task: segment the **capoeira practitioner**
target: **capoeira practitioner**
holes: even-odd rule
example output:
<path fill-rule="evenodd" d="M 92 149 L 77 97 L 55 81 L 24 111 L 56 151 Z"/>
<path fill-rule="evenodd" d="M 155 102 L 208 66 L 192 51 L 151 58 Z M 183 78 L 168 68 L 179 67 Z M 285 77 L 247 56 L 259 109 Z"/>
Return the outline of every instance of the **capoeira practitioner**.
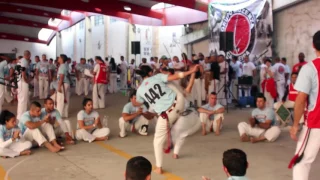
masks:
<path fill-rule="evenodd" d="M 44 101 L 44 108 L 41 109 L 41 117 L 45 117 L 48 113 L 50 115 L 49 119 L 50 119 L 49 123 L 53 126 L 55 134 L 58 137 L 64 136 L 67 144 L 74 144 L 73 138 L 74 140 L 73 131 L 71 127 L 71 124 L 69 120 L 63 120 L 60 115 L 59 111 L 57 111 L 54 107 L 54 101 L 50 98 L 46 98 Z"/>
<path fill-rule="evenodd" d="M 63 118 L 64 117 L 68 118 L 68 114 L 70 99 L 70 82 L 68 76 L 68 70 L 66 62 L 67 62 L 67 56 L 63 54 L 61 54 L 59 58 L 59 64 L 60 64 L 57 75 L 58 81 L 57 100 L 57 109 Z"/>
<path fill-rule="evenodd" d="M 29 68 L 28 61 L 30 60 L 31 54 L 29 51 L 25 51 L 24 53 L 24 57 L 20 60 L 20 66 L 23 68 L 21 74 L 20 80 L 18 83 L 18 90 L 17 88 L 18 96 L 17 115 L 17 119 L 20 120 L 20 116 L 25 112 L 27 111 L 27 108 L 29 100 L 29 81 L 27 73 Z"/>
<path fill-rule="evenodd" d="M 40 103 L 36 102 L 32 102 L 34 103 L 31 103 L 30 110 L 22 114 L 20 119 L 19 120 L 19 127 L 21 130 L 23 136 L 26 140 L 31 141 L 31 142 L 36 141 L 39 146 L 43 145 L 47 148 L 52 152 L 57 152 L 64 149 L 64 147 L 59 145 L 56 140 L 56 138 L 53 127 L 52 126 L 49 122 L 50 120 L 50 114 L 47 115 L 41 119 L 41 107 Z M 43 135 L 44 134 L 48 137 L 49 141 L 49 143 Z"/>
<path fill-rule="evenodd" d="M 84 73 L 85 69 L 88 69 L 88 65 L 86 64 L 86 60 L 83 58 L 81 58 L 80 63 L 76 65 L 76 79 L 76 92 L 79 96 L 83 94 L 83 92 L 85 96 L 88 96 L 89 90 L 89 86 L 90 78 L 85 75 Z"/>
<path fill-rule="evenodd" d="M 105 108 L 105 86 L 107 83 L 107 74 L 106 76 L 107 71 L 107 67 L 103 60 L 102 61 L 101 57 L 98 56 L 94 59 L 96 60 L 96 64 L 94 67 L 93 73 L 94 77 L 94 84 L 92 92 L 93 92 L 93 108 L 96 109 L 100 109 Z"/>
<path fill-rule="evenodd" d="M 152 120 L 155 115 L 152 113 L 148 112 L 148 111 L 145 105 L 140 106 L 136 101 L 136 90 L 132 90 L 131 94 L 130 95 L 130 102 L 125 105 L 122 112 L 122 116 L 119 120 L 119 124 L 120 132 L 119 136 L 123 138 L 127 135 L 127 131 L 137 132 L 141 135 L 145 135 L 144 136 L 148 135 L 148 130 L 149 120 Z"/>
<path fill-rule="evenodd" d="M 30 59 L 30 66 L 28 67 L 32 67 L 29 69 L 32 70 L 34 75 L 33 76 L 34 93 L 33 98 L 39 97 L 39 77 L 36 73 L 36 69 L 38 66 L 40 62 L 40 60 L 39 56 L 35 56 L 35 64 L 32 64 L 32 62 Z"/>
<path fill-rule="evenodd" d="M 294 113 L 294 123 L 290 131 L 291 138 L 296 141 L 298 140 L 295 155 L 289 164 L 289 168 L 293 168 L 291 167 L 294 166 L 293 171 L 293 180 L 308 180 L 311 166 L 318 154 L 320 146 L 320 123 L 319 118 L 320 106 L 319 93 L 320 57 L 320 31 L 317 31 L 313 37 L 313 47 L 315 50 L 317 58 L 303 66 L 300 71 L 296 82 L 294 88 L 299 92 L 295 102 Z M 308 103 L 308 108 L 305 123 L 298 139 L 297 138 L 297 133 L 299 129 L 299 124 L 301 117 L 304 113 L 306 103 Z"/>
<path fill-rule="evenodd" d="M 287 86 L 286 91 L 282 99 L 282 101 L 280 101 L 274 104 L 274 109 L 276 109 L 276 110 L 283 104 L 285 108 L 294 108 L 295 102 L 298 95 L 298 91 L 294 89 L 294 87 L 296 80 L 298 76 L 298 74 L 296 73 L 292 73 L 291 76 L 290 84 Z M 299 123 L 302 124 L 304 121 L 304 116 L 302 116 Z M 277 118 L 278 122 L 280 120 L 278 116 Z"/>
<path fill-rule="evenodd" d="M 271 108 L 273 108 L 274 102 L 274 97 L 271 93 L 273 92 L 269 91 L 271 87 L 272 88 L 275 89 L 276 87 L 275 83 L 273 79 L 274 75 L 274 70 L 271 65 L 271 61 L 270 59 L 266 59 L 265 62 L 266 66 L 265 71 L 265 79 L 263 83 L 262 81 L 262 88 L 264 92 L 264 95 L 266 99 L 266 107 Z M 274 93 L 276 92 L 275 90 Z"/>
<path fill-rule="evenodd" d="M 280 128 L 276 125 L 275 115 L 273 109 L 271 108 L 266 107 L 266 98 L 261 94 L 257 96 L 257 103 L 256 101 L 257 108 L 253 110 L 251 116 L 249 120 L 249 124 L 245 122 L 240 122 L 238 125 L 238 129 L 240 136 L 240 138 L 242 142 L 246 142 L 250 141 L 253 143 L 266 140 L 270 142 L 274 142 L 279 136 L 281 132 Z"/>
<path fill-rule="evenodd" d="M 286 67 L 280 62 L 280 58 L 277 58 L 275 59 L 276 63 L 272 66 L 274 74 L 274 79 L 276 82 L 276 86 L 278 97 L 277 101 L 281 101 L 283 97 L 285 91 L 286 81 L 285 75 L 286 71 Z"/>
<path fill-rule="evenodd" d="M 136 72 L 142 76 L 143 80 L 137 91 L 137 101 L 141 106 L 145 100 L 151 105 L 154 110 L 159 116 L 156 127 L 155 132 L 154 141 L 154 145 L 156 161 L 156 173 L 162 173 L 163 148 L 166 137 L 168 140 L 168 144 L 165 150 L 166 154 L 170 152 L 171 143 L 170 130 L 170 126 L 179 118 L 180 114 L 184 109 L 184 98 L 182 93 L 177 93 L 170 89 L 166 84 L 168 81 L 172 81 L 183 78 L 197 71 L 199 65 L 193 67 L 190 71 L 185 72 L 181 72 L 173 75 L 161 74 L 161 73 L 153 76 L 153 69 L 149 66 L 143 66 Z"/>
<path fill-rule="evenodd" d="M 102 141 L 107 140 L 110 133 L 110 129 L 106 127 L 103 127 L 98 112 L 94 111 L 93 110 L 93 102 L 90 98 L 85 98 L 83 101 L 83 107 L 84 109 L 80 111 L 77 115 L 77 122 L 76 139 L 86 141 L 90 143 L 94 141 Z"/>
<path fill-rule="evenodd" d="M 217 102 L 217 94 L 214 92 L 213 92 L 209 95 L 208 100 L 208 104 L 198 108 L 198 112 L 200 113 L 200 120 L 202 124 L 202 135 L 206 135 L 207 133 L 211 131 L 211 132 L 214 131 L 217 136 L 220 135 L 220 131 L 222 127 L 224 118 L 224 114 L 223 114 L 225 110 L 223 106 L 218 103 Z"/>
<path fill-rule="evenodd" d="M 39 84 L 39 97 L 40 99 L 44 99 L 48 97 L 48 93 L 49 83 L 51 80 L 52 75 L 51 74 L 50 65 L 45 55 L 42 55 L 42 59 L 43 58 L 41 62 L 37 63 L 36 68 L 36 77 L 38 78 Z"/>
<path fill-rule="evenodd" d="M 0 119 L 0 156 L 3 157 L 9 157 L 13 158 L 17 156 L 26 155 L 30 155 L 31 153 L 30 148 L 32 147 L 32 143 L 29 141 L 27 141 L 20 137 L 20 130 L 17 126 L 17 122 L 16 118 L 14 114 L 6 110 L 5 110 L 1 112 Z"/>
<path fill-rule="evenodd" d="M 4 83 L 5 82 L 5 78 L 7 79 L 4 74 L 5 68 L 7 67 L 11 60 L 8 59 L 10 58 L 6 58 L 0 62 L 0 82 Z M 0 85 L 0 113 L 2 110 L 2 106 L 4 102 L 5 96 L 5 92 L 6 86 L 1 84 Z"/>

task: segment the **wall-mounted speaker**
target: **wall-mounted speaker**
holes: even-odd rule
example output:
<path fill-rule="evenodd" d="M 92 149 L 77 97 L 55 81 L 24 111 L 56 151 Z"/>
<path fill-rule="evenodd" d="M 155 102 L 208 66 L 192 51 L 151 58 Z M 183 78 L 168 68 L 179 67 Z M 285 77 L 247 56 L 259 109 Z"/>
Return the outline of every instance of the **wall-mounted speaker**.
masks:
<path fill-rule="evenodd" d="M 134 55 L 139 54 L 140 54 L 140 48 L 141 50 L 140 45 L 140 41 L 132 41 L 131 44 L 131 54 L 136 54 Z"/>
<path fill-rule="evenodd" d="M 234 33 L 232 32 L 220 32 L 220 50 L 223 51 L 230 51 L 234 50 Z"/>

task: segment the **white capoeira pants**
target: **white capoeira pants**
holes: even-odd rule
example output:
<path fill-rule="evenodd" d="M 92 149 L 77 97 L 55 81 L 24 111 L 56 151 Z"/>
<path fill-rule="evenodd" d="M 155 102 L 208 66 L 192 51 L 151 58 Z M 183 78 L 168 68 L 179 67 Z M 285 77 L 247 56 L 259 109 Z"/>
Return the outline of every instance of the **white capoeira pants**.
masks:
<path fill-rule="evenodd" d="M 143 129 L 141 129 L 143 125 L 149 125 L 149 120 L 147 119 L 142 115 L 141 114 L 133 124 L 131 124 L 127 121 L 124 121 L 123 117 L 119 118 L 120 137 L 124 137 L 128 134 L 126 132 L 130 131 L 134 128 L 135 131 L 139 133 Z"/>
<path fill-rule="evenodd" d="M 10 157 L 13 158 L 20 155 L 21 152 L 30 149 L 32 147 L 32 143 L 29 141 L 27 141 L 23 138 L 22 138 L 15 142 L 12 142 L 9 146 L 2 148 L 0 148 L 0 156 L 6 157 Z"/>
<path fill-rule="evenodd" d="M 70 88 L 69 84 L 65 83 L 64 84 L 65 91 L 64 91 L 62 86 L 61 88 L 62 92 L 60 93 L 59 91 L 55 92 L 57 93 L 57 109 L 61 115 L 61 117 L 68 117 L 68 113 L 70 100 Z"/>
<path fill-rule="evenodd" d="M 201 79 L 201 99 L 202 101 L 206 101 L 207 97 L 207 95 L 205 87 L 205 78 L 203 79 Z"/>
<path fill-rule="evenodd" d="M 172 139 L 174 146 L 174 154 L 178 155 L 182 146 L 183 146 L 186 137 L 194 134 L 200 129 L 201 125 L 198 114 L 196 110 L 192 110 L 194 111 L 192 112 L 186 116 L 180 116 L 179 118 L 173 126 L 171 130 Z"/>
<path fill-rule="evenodd" d="M 212 79 L 208 88 L 208 95 L 209 95 L 213 92 L 214 92 L 218 93 L 220 85 L 220 81 L 215 79 L 213 81 Z"/>
<path fill-rule="evenodd" d="M 93 87 L 92 94 L 93 92 L 93 108 L 96 109 L 100 109 L 105 108 L 105 84 L 97 84 L 95 83 Z"/>
<path fill-rule="evenodd" d="M 251 127 L 251 125 L 245 122 L 240 122 L 238 125 L 238 130 L 241 137 L 244 134 L 257 138 L 263 136 L 270 142 L 274 142 L 279 136 L 281 132 L 280 128 L 277 126 L 272 126 L 268 129 L 267 130 L 257 127 Z"/>
<path fill-rule="evenodd" d="M 10 89 L 9 91 L 8 89 L 8 86 L 7 88 L 5 85 L 4 90 L 4 98 L 3 103 L 5 99 L 9 104 L 13 99 L 13 96 L 11 95 L 11 91 L 10 92 L 11 89 L 10 87 L 9 89 Z M 8 83 L 8 81 L 5 82 Z"/>
<path fill-rule="evenodd" d="M 48 123 L 45 123 L 40 126 L 40 127 L 35 129 L 31 129 L 27 128 L 23 135 L 23 137 L 27 140 L 32 142 L 35 141 L 40 146 L 45 142 L 47 141 L 45 137 L 45 136 L 48 137 L 49 142 L 50 142 L 56 139 L 56 138 L 53 127 L 52 125 Z"/>
<path fill-rule="evenodd" d="M 162 167 L 163 159 L 163 150 L 164 144 L 168 137 L 167 120 L 162 118 L 163 117 L 159 116 L 156 126 L 155 130 L 154 141 L 153 140 L 155 154 L 156 164 L 157 167 Z M 184 101 L 184 97 L 183 95 L 174 84 L 168 84 L 168 87 L 175 91 L 177 95 L 176 100 L 176 104 L 174 108 L 173 108 L 171 112 L 166 112 L 168 116 L 169 122 L 169 123 L 170 128 L 175 121 L 180 117 L 180 113 L 184 111 L 185 104 Z"/>
<path fill-rule="evenodd" d="M 38 97 L 39 95 L 39 81 L 35 76 L 33 80 L 34 89 L 34 93 L 33 97 Z"/>
<path fill-rule="evenodd" d="M 65 133 L 65 129 L 64 131 L 63 128 L 58 124 L 60 123 L 56 123 L 54 126 L 54 130 L 56 137 L 64 137 Z M 73 139 L 74 139 L 74 134 L 72 129 L 71 124 L 69 120 L 62 120 L 62 123 L 64 123 L 66 128 L 66 130 Z"/>
<path fill-rule="evenodd" d="M 39 97 L 40 99 L 44 99 L 48 97 L 48 93 L 49 83 L 48 77 L 45 77 L 39 76 Z"/>
<path fill-rule="evenodd" d="M 265 95 L 266 101 L 266 107 L 271 108 L 273 108 L 274 104 L 274 99 L 269 92 L 268 93 L 265 87 L 264 97 Z"/>
<path fill-rule="evenodd" d="M 88 131 L 84 129 L 80 129 L 76 130 L 76 139 L 80 141 L 81 140 L 86 141 L 90 143 L 94 141 L 96 138 L 100 138 L 108 136 L 110 133 L 110 129 L 105 127 L 104 127 L 100 129 L 96 129 L 92 132 L 88 132 Z"/>
<path fill-rule="evenodd" d="M 286 82 L 284 78 L 283 80 L 277 80 L 276 82 L 278 97 L 277 96 L 277 101 L 281 101 L 284 95 L 285 91 Z"/>
<path fill-rule="evenodd" d="M 110 82 L 109 91 L 111 93 L 116 93 L 118 91 L 117 88 L 117 73 L 110 73 L 110 77 L 109 78 Z"/>
<path fill-rule="evenodd" d="M 285 108 L 289 108 L 293 109 L 295 104 L 295 103 L 294 101 L 290 101 L 288 100 L 283 103 L 283 104 Z M 276 110 L 281 106 L 282 102 L 282 101 L 278 102 L 274 104 L 274 109 Z M 302 116 L 299 123 L 303 123 L 304 121 L 304 115 L 302 115 Z M 278 115 L 276 113 L 277 120 L 280 121 L 280 119 Z"/>
<path fill-rule="evenodd" d="M 76 80 L 76 92 L 78 96 L 79 94 L 79 96 L 83 94 L 86 96 L 88 95 L 89 91 L 89 84 L 90 82 L 88 78 L 83 77 L 78 80 Z"/>
<path fill-rule="evenodd" d="M 304 153 L 304 155 L 300 162 L 296 164 L 293 168 L 293 180 L 308 180 L 309 178 L 309 173 L 311 168 L 311 164 L 313 163 L 316 158 L 319 151 L 320 145 L 320 129 L 314 128 L 313 127 L 310 131 L 309 139 L 306 147 Z M 308 128 L 305 126 L 303 126 L 302 130 L 300 133 L 295 153 L 296 154 L 298 153 L 302 145 L 304 140 L 307 133 Z"/>
<path fill-rule="evenodd" d="M 29 101 L 29 84 L 24 82 L 23 78 L 19 83 L 18 81 L 18 87 L 17 91 L 18 93 L 18 97 L 17 114 L 17 119 L 19 119 L 22 114 L 27 111 L 27 109 Z"/>
<path fill-rule="evenodd" d="M 221 131 L 223 124 L 224 119 L 224 115 L 223 113 L 219 114 L 215 114 L 214 116 L 214 120 L 213 121 L 209 119 L 209 118 L 208 114 L 204 113 L 200 113 L 200 122 L 204 124 L 206 124 L 206 132 L 210 132 L 211 125 L 213 127 L 213 131 L 216 132 L 218 129 L 218 127 Z M 218 126 L 217 120 L 221 119 L 220 126 L 219 128 Z"/>
<path fill-rule="evenodd" d="M 195 103 L 193 102 L 197 101 L 197 106 L 200 107 L 201 107 L 202 103 L 202 85 L 201 81 L 203 81 L 199 78 L 194 80 L 194 84 L 192 88 L 192 102 Z"/>

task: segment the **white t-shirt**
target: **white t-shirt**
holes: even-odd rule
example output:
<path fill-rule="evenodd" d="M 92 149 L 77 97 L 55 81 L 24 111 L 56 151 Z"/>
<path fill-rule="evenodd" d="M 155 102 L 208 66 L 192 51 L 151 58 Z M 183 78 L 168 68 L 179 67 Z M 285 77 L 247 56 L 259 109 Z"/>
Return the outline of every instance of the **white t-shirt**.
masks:
<path fill-rule="evenodd" d="M 235 63 L 231 61 L 231 63 L 230 64 L 233 69 L 233 70 L 235 73 L 236 77 L 241 77 L 242 75 L 242 63 L 240 61 L 236 61 Z"/>
<path fill-rule="evenodd" d="M 121 65 L 120 63 L 121 72 L 122 74 L 126 74 L 127 72 L 128 65 L 127 65 L 126 61 L 122 61 Z"/>
<path fill-rule="evenodd" d="M 265 64 L 261 64 L 260 69 L 260 79 L 261 83 L 265 78 L 265 75 L 267 67 Z"/>
<path fill-rule="evenodd" d="M 285 69 L 286 69 L 284 65 L 281 63 L 277 63 L 272 66 L 272 67 L 274 74 L 274 79 L 277 81 L 281 80 L 285 80 L 285 75 L 286 71 Z"/>
<path fill-rule="evenodd" d="M 251 62 L 247 62 L 249 63 L 243 63 L 243 75 L 252 76 L 253 76 L 253 70 L 257 69 L 256 68 L 255 65 Z"/>
<path fill-rule="evenodd" d="M 173 62 L 173 68 L 176 69 L 180 69 L 184 67 L 184 64 L 181 62 Z"/>
<path fill-rule="evenodd" d="M 220 69 L 220 73 L 222 73 L 226 68 L 226 72 L 224 74 L 220 74 L 220 80 L 222 76 L 223 78 L 226 77 L 226 75 L 228 75 L 228 70 L 229 66 L 228 62 L 224 61 L 220 63 L 219 62 Z M 228 76 L 227 76 L 227 80 L 228 80 Z"/>
<path fill-rule="evenodd" d="M 97 80 L 100 69 L 100 65 L 98 64 L 97 63 L 94 67 L 94 71 L 96 74 L 95 79 Z"/>

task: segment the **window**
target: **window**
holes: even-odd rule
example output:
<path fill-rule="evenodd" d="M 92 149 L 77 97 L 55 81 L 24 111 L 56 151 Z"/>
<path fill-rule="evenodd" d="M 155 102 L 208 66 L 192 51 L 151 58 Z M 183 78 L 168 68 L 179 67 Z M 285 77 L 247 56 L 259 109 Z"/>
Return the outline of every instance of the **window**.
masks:
<path fill-rule="evenodd" d="M 84 21 L 81 21 L 79 24 L 79 29 L 84 29 Z"/>
<path fill-rule="evenodd" d="M 104 22 L 104 19 L 102 15 L 99 16 L 95 16 L 94 19 L 94 25 L 97 26 L 104 24 L 103 20 Z"/>

